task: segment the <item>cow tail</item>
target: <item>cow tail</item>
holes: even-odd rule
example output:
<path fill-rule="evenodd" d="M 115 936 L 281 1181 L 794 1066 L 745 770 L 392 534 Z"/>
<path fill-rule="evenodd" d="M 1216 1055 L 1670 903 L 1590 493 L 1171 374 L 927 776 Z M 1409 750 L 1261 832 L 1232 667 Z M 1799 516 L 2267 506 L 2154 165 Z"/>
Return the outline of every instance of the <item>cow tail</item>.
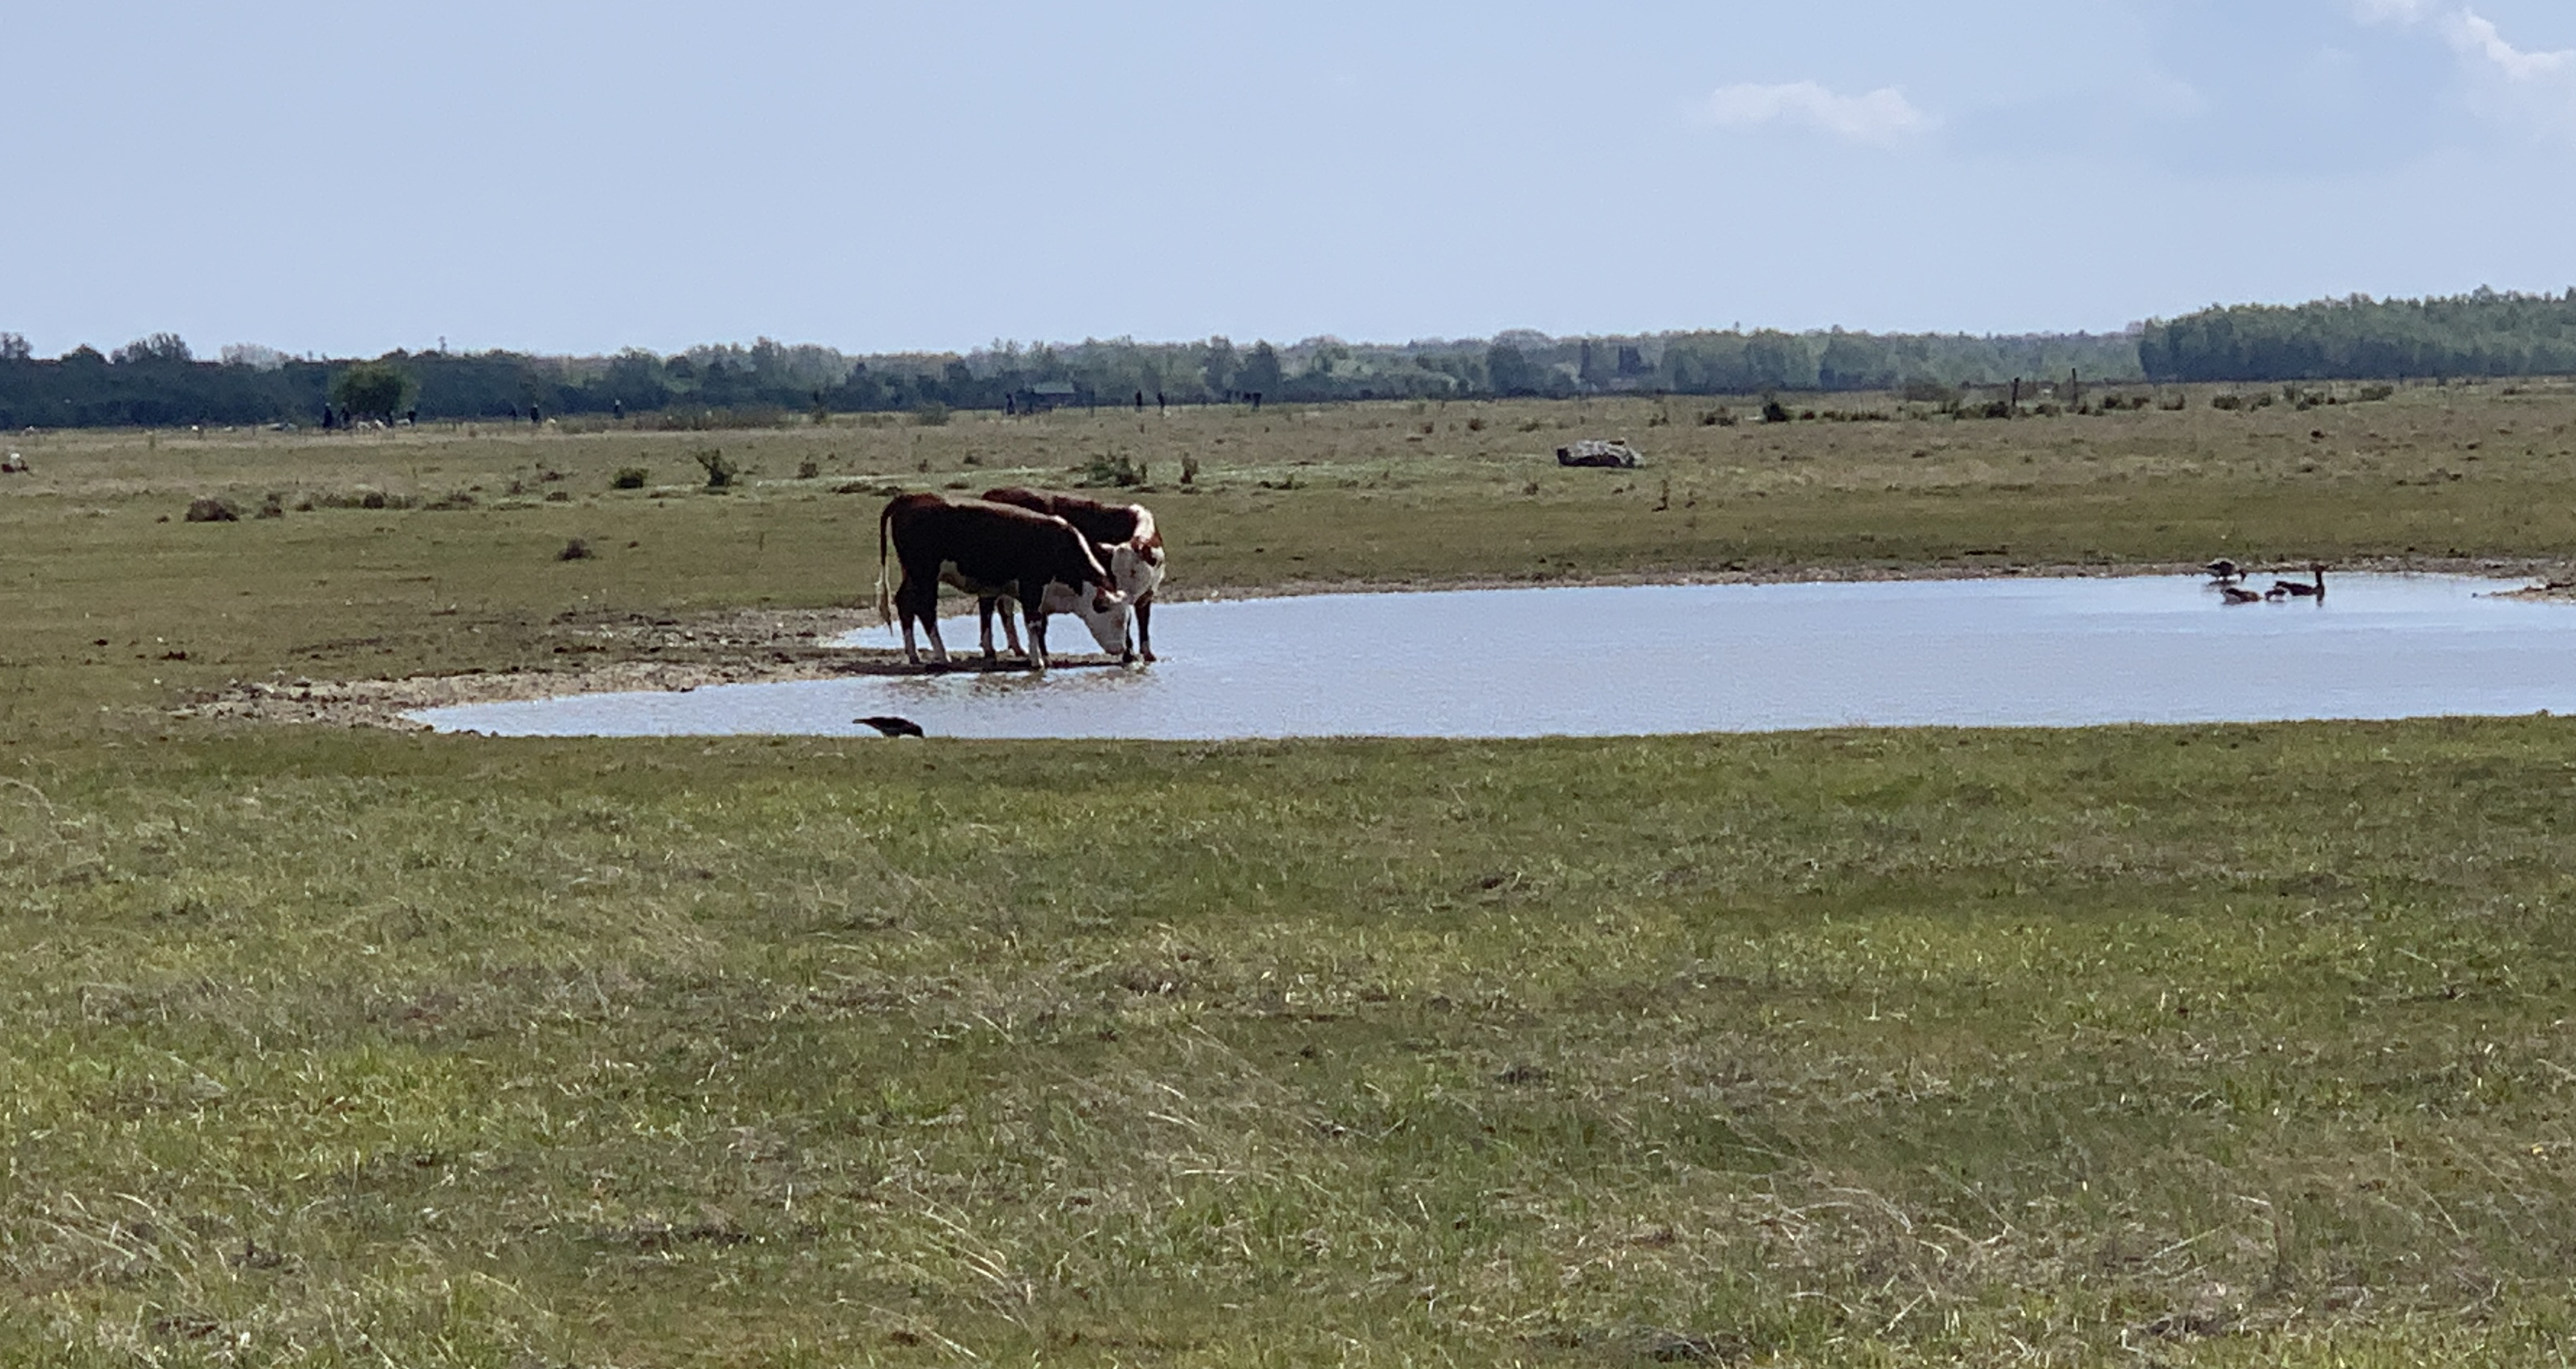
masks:
<path fill-rule="evenodd" d="M 880 562 L 877 580 L 877 602 L 883 626 L 893 626 L 894 610 L 887 575 L 888 543 L 892 506 L 891 501 L 880 515 Z"/>

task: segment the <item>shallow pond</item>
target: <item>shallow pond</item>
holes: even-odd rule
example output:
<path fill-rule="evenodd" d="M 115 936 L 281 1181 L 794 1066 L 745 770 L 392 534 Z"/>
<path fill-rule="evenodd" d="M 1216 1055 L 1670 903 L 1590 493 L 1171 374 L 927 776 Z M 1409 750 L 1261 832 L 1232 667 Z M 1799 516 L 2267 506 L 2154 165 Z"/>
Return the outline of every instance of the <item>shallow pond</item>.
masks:
<path fill-rule="evenodd" d="M 1190 739 L 1340 735 L 1499 737 L 1775 730 L 1831 726 L 2028 725 L 2382 718 L 2576 711 L 2576 607 L 2493 598 L 2512 583 L 2448 576 L 2346 575 L 2330 579 L 2328 598 L 2226 607 L 2198 578 L 2146 577 L 1568 588 L 1311 596 L 1159 605 L 1154 618 L 1162 661 L 1148 668 L 1061 668 L 1048 674 L 964 672 L 708 687 L 684 693 L 598 694 L 423 710 L 413 716 L 444 730 L 510 735 L 873 734 L 852 720 L 872 713 L 908 716 L 935 736 Z M 893 644 L 894 633 L 870 630 L 844 644 Z M 1078 623 L 1057 623 L 1058 646 L 1083 639 Z"/>

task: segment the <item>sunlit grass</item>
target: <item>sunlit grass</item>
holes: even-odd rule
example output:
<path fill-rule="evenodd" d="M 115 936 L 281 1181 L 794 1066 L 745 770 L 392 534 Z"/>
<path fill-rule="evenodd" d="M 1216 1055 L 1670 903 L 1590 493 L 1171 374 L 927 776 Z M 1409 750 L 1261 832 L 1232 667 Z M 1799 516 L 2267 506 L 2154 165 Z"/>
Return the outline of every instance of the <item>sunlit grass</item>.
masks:
<path fill-rule="evenodd" d="M 2376 406 L 1721 428 L 1647 402 L 1187 413 L 1137 435 L 1134 415 L 730 434 L 424 434 L 353 440 L 44 434 L 31 481 L 2 488 L 0 867 L 0 1359 L 50 1363 L 563 1364 L 962 1362 L 2529 1364 L 2567 1357 L 2571 1284 L 2570 806 L 2576 754 L 2562 720 L 1531 741 L 1110 745 L 847 741 L 502 741 L 205 725 L 161 710 L 222 679 L 542 664 L 596 617 L 863 598 L 877 488 L 1059 474 L 1105 450 L 1146 463 L 1182 588 L 1497 579 L 2272 556 L 2566 555 L 2562 397 L 2416 390 Z M 1629 436 L 1656 464 L 1640 472 L 1558 471 L 1555 434 Z M 185 525 L 187 496 L 275 490 L 285 517 Z M 755 474 L 731 495 L 678 487 L 691 448 L 721 443 Z M 365 486 L 472 507 L 291 510 L 299 493 Z M 641 461 L 666 490 L 607 488 Z"/>

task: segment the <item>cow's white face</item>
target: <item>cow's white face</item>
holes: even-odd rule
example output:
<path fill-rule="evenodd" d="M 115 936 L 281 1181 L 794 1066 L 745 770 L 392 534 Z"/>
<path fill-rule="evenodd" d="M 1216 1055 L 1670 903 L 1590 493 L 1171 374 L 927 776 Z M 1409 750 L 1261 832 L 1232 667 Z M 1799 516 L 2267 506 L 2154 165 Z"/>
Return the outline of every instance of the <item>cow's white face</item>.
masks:
<path fill-rule="evenodd" d="M 1045 607 L 1050 614 L 1069 613 L 1080 618 L 1102 651 L 1112 657 L 1123 657 L 1126 652 L 1130 614 L 1128 596 L 1121 594 L 1102 595 L 1087 589 L 1076 589 L 1052 582 L 1046 590 Z"/>
<path fill-rule="evenodd" d="M 1102 600 L 1092 595 L 1079 595 L 1075 611 L 1103 652 L 1113 657 L 1122 657 L 1127 650 L 1130 610 L 1125 598 L 1109 599 L 1106 610 L 1099 607 Z"/>

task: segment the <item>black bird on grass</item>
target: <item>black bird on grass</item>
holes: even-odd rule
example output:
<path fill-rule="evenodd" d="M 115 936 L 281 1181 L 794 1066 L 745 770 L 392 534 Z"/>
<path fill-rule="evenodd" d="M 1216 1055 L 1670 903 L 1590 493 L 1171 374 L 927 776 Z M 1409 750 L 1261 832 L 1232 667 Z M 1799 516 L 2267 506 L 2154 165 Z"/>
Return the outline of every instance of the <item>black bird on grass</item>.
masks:
<path fill-rule="evenodd" d="M 922 737 L 926 735 L 921 726 L 903 717 L 887 715 L 874 715 L 854 719 L 854 723 L 869 726 L 888 737 Z"/>

